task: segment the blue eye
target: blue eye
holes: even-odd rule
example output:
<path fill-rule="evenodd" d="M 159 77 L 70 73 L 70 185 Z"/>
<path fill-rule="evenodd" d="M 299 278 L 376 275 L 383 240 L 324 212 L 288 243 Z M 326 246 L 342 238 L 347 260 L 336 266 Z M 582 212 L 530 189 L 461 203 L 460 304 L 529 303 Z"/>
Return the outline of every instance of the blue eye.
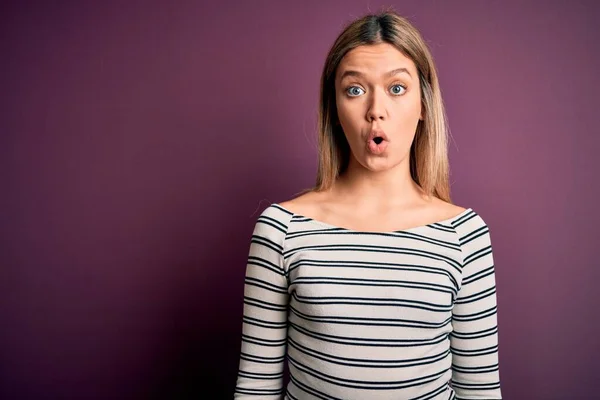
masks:
<path fill-rule="evenodd" d="M 406 87 L 403 85 L 396 85 L 392 86 L 392 94 L 397 95 L 399 95 L 403 93 L 402 90 L 406 90 Z M 401 88 L 399 89 L 395 90 L 395 88 Z"/>
<path fill-rule="evenodd" d="M 347 94 L 352 97 L 356 97 L 360 95 L 361 94 L 360 91 L 363 91 L 360 87 L 356 86 L 352 86 L 348 88 L 347 87 L 346 92 Z"/>

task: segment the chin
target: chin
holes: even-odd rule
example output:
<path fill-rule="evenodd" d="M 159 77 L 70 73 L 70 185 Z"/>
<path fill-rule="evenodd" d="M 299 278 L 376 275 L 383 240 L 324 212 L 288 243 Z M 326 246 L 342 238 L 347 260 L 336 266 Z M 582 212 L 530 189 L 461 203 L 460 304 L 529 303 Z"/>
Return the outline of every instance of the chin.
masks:
<path fill-rule="evenodd" d="M 383 172 L 394 168 L 400 163 L 395 160 L 390 160 L 392 159 L 382 157 L 374 158 L 367 157 L 359 162 L 359 163 L 363 168 L 373 172 Z"/>

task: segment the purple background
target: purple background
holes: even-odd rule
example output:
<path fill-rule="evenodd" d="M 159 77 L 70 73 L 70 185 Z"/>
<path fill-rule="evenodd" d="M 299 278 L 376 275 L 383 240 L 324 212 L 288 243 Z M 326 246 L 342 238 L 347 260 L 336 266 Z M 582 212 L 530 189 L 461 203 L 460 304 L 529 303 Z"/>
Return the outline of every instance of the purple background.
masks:
<path fill-rule="evenodd" d="M 598 203 L 599 135 L 599 1 L 527 1 L 347 1 L 129 2 L 3 2 L 1 11 L 0 210 L 0 396 L 4 399 L 35 399 L 232 398 L 240 346 L 243 278 L 250 237 L 257 214 L 271 202 L 284 201 L 313 183 L 316 170 L 316 121 L 318 82 L 325 54 L 345 22 L 388 4 L 413 21 L 431 46 L 438 67 L 453 139 L 450 146 L 452 195 L 457 204 L 475 209 L 490 226 L 495 251 L 499 307 L 501 380 L 505 399 L 597 399 L 600 348 L 598 314 L 600 270 L 596 255 L 600 214 Z"/>

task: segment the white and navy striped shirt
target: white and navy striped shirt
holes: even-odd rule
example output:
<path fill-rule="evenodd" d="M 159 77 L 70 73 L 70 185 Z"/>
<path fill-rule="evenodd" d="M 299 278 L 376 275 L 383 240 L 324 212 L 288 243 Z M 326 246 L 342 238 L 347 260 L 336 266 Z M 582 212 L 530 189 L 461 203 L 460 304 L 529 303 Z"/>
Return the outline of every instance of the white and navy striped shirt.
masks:
<path fill-rule="evenodd" d="M 496 291 L 494 265 L 489 229 L 483 219 L 471 208 L 448 220 L 393 232 L 364 232 L 338 227 L 296 214 L 275 203 L 266 208 L 257 220 L 251 240 L 245 281 L 242 343 L 239 370 L 234 399 L 354 399 L 358 400 L 387 399 L 443 400 L 454 399 L 500 399 Z M 289 384 L 283 389 L 284 361 L 289 368 Z"/>

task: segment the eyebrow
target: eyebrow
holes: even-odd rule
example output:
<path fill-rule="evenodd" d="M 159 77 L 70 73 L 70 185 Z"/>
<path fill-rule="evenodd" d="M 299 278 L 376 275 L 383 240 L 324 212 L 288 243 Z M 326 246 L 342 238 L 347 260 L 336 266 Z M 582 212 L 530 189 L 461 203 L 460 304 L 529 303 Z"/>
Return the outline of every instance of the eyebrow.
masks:
<path fill-rule="evenodd" d="M 412 76 L 408 70 L 409 69 L 403 68 L 397 68 L 384 74 L 384 76 L 389 77 L 402 73 L 407 73 L 412 79 Z M 352 70 L 346 70 L 341 76 L 340 81 L 344 79 L 345 77 L 350 76 L 360 77 L 364 77 L 364 74 L 358 71 Z"/>

